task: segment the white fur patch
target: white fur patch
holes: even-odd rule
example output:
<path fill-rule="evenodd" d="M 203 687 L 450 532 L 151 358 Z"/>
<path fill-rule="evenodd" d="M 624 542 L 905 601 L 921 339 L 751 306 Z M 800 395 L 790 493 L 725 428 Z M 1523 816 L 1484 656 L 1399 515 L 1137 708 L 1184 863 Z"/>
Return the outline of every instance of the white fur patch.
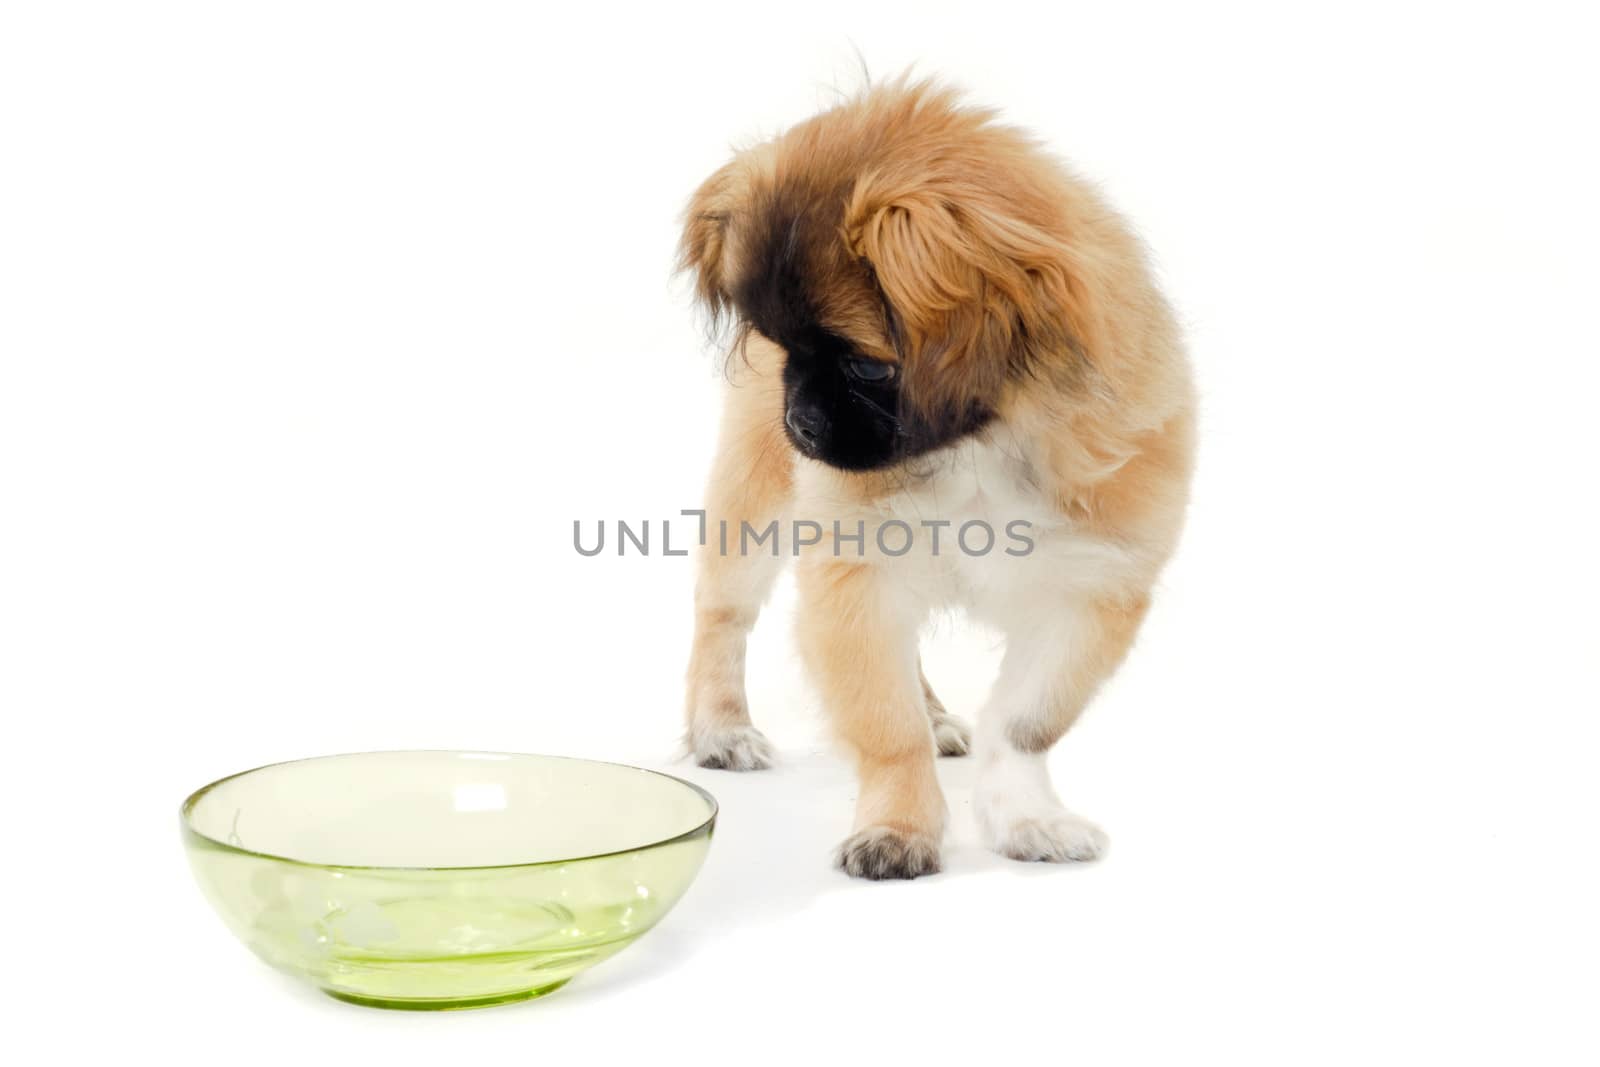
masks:
<path fill-rule="evenodd" d="M 1144 561 L 1121 545 L 1083 531 L 1061 514 L 1037 483 L 1036 464 L 1013 444 L 980 435 L 912 462 L 904 490 L 869 505 L 845 506 L 834 489 L 835 473 L 818 464 L 803 462 L 797 468 L 795 517 L 821 520 L 831 535 L 806 552 L 833 554 L 832 520 L 853 534 L 859 521 L 867 531 L 863 549 L 846 542 L 839 551 L 843 559 L 855 558 L 857 553 L 894 574 L 926 611 L 959 604 L 975 617 L 1008 631 L 1070 600 L 1139 584 L 1148 569 Z M 881 552 L 874 533 L 889 523 L 903 523 L 915 533 L 909 550 L 902 555 Z M 898 528 L 888 536 L 890 550 L 898 551 L 905 540 Z M 976 551 L 986 542 L 985 528 L 993 532 L 994 544 L 986 551 Z M 964 549 L 960 532 L 971 523 L 968 535 Z M 1012 529 L 1032 542 L 1027 549 Z"/>
<path fill-rule="evenodd" d="M 1068 811 L 1057 798 L 1049 780 L 1043 754 L 1023 754 L 1002 743 L 991 748 L 981 740 L 979 778 L 974 797 L 974 812 L 986 847 L 1016 860 L 1058 862 L 1097 860 L 1109 844 L 1105 833 L 1092 823 Z"/>

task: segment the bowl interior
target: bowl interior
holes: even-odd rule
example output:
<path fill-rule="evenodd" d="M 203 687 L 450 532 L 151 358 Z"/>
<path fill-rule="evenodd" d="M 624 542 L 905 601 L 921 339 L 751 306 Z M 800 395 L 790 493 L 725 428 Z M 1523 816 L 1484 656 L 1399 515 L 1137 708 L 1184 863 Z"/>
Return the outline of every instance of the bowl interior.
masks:
<path fill-rule="evenodd" d="M 627 766 L 557 757 L 512 754 L 420 751 L 342 755 L 277 764 L 225 779 L 193 795 L 183 808 L 188 827 L 205 838 L 251 852 L 315 865 L 396 868 L 472 868 L 545 863 L 622 852 L 665 842 L 703 826 L 715 813 L 714 801 L 698 788 L 666 775 Z"/>

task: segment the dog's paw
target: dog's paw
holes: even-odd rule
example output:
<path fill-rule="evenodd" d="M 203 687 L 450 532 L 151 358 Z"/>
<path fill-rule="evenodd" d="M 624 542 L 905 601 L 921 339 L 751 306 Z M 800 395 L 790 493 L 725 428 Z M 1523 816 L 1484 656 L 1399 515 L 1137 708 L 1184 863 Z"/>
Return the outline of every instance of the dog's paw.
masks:
<path fill-rule="evenodd" d="M 930 713 L 933 732 L 939 755 L 950 757 L 964 756 L 969 753 L 972 741 L 971 727 L 963 720 L 946 712 L 941 711 Z"/>
<path fill-rule="evenodd" d="M 770 768 L 775 761 L 775 752 L 770 742 L 754 726 L 729 726 L 692 735 L 690 742 L 693 755 L 697 764 L 702 767 L 738 771 L 750 771 Z"/>
<path fill-rule="evenodd" d="M 910 833 L 887 826 L 878 825 L 868 827 L 851 835 L 837 848 L 834 864 L 851 876 L 873 880 L 896 879 L 910 879 L 939 872 L 940 868 L 940 847 L 937 839 L 927 834 Z"/>
<path fill-rule="evenodd" d="M 1098 826 L 1062 808 L 1048 807 L 1037 811 L 979 811 L 979 823 L 985 843 L 992 851 L 1016 860 L 1052 862 L 1092 861 L 1099 858 L 1109 846 L 1108 837 Z"/>

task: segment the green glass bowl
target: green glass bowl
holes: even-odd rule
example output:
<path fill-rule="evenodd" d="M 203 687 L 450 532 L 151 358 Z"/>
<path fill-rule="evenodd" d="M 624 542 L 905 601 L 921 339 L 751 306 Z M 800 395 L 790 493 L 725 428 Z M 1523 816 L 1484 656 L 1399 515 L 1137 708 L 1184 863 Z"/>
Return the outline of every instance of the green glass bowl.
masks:
<path fill-rule="evenodd" d="M 579 972 L 620 951 L 661 920 L 692 882 L 708 850 L 717 811 L 715 800 L 701 788 L 664 774 L 615 764 L 547 756 L 443 751 L 401 751 L 332 756 L 266 766 L 220 780 L 193 793 L 180 809 L 184 843 L 195 875 L 213 906 L 241 941 L 274 967 L 308 979 L 336 998 L 366 1005 L 422 1010 L 485 1006 L 537 997 L 558 988 Z"/>

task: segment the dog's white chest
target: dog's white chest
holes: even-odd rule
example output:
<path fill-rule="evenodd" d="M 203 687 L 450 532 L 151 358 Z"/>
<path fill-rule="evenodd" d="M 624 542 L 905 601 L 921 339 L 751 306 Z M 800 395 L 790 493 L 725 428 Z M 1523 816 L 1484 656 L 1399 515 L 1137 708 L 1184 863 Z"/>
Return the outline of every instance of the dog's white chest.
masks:
<path fill-rule="evenodd" d="M 970 441 L 933 455 L 908 483 L 906 489 L 882 502 L 884 521 L 898 520 L 919 532 L 915 549 L 891 563 L 930 605 L 960 604 L 979 616 L 990 615 L 1016 599 L 1019 585 L 1027 583 L 1029 574 L 1050 566 L 1036 557 L 1051 551 L 1065 532 L 1066 523 L 1038 486 L 1038 473 L 1025 456 L 986 441 Z"/>
<path fill-rule="evenodd" d="M 1133 562 L 1123 548 L 1080 528 L 1056 508 L 1039 467 L 1020 451 L 982 439 L 962 443 L 931 458 L 929 468 L 903 491 L 883 502 L 884 515 L 927 530 L 931 521 L 941 533 L 936 552 L 932 537 L 919 537 L 916 551 L 892 561 L 930 604 L 957 604 L 977 617 L 1005 625 L 1030 612 L 1049 610 L 1050 603 L 1121 584 Z"/>
<path fill-rule="evenodd" d="M 846 534 L 861 533 L 863 556 L 894 575 L 900 589 L 928 607 L 961 606 L 977 617 L 1004 625 L 1068 597 L 1120 584 L 1134 567 L 1125 549 L 1079 528 L 1055 507 L 1038 466 L 1018 449 L 978 437 L 921 458 L 906 474 L 902 490 L 868 504 L 840 506 L 831 477 L 816 469 L 801 469 L 796 515 L 815 519 L 823 530 L 834 520 Z M 858 542 L 827 539 L 811 550 L 842 558 L 857 558 Z"/>

